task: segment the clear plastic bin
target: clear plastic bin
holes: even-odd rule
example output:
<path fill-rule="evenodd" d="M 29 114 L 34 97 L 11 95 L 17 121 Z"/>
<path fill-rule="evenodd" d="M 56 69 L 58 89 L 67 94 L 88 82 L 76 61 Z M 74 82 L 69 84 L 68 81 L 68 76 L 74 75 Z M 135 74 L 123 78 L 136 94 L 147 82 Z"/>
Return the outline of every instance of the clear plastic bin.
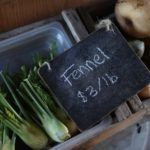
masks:
<path fill-rule="evenodd" d="M 32 59 L 34 54 L 38 52 L 43 55 L 47 55 L 49 48 L 51 43 L 55 41 L 57 46 L 57 54 L 59 54 L 68 49 L 72 46 L 72 44 L 61 23 L 57 22 L 52 22 L 52 23 L 42 26 L 32 30 L 19 35 L 11 38 L 9 39 L 4 40 L 0 42 L 0 70 L 2 70 L 8 67 L 10 72 L 13 73 L 17 71 L 20 67 L 20 66 L 24 65 L 31 66 L 32 64 Z"/>

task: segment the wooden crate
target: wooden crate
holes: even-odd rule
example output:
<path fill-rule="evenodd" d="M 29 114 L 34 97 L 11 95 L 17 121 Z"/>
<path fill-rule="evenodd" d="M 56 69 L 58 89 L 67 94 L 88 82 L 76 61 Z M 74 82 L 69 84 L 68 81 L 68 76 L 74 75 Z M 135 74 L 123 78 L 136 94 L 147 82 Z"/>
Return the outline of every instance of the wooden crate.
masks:
<path fill-rule="evenodd" d="M 137 95 L 136 95 L 132 97 L 127 101 L 128 102 L 123 104 L 114 111 L 114 115 L 113 119 L 111 115 L 110 115 L 99 124 L 96 126 L 80 134 L 61 144 L 59 144 L 52 148 L 48 148 L 48 149 L 57 150 L 87 150 L 109 138 L 115 134 L 134 124 L 135 124 L 144 117 L 144 116 L 149 114 L 149 107 L 145 108 L 142 102 Z M 76 24 L 74 19 L 80 16 L 76 16 L 77 14 L 74 10 L 70 10 L 66 12 L 71 14 L 72 16 L 72 20 L 67 18 L 65 10 L 63 13 L 63 17 L 71 31 L 74 38 L 77 42 L 81 40 L 86 37 L 88 33 L 82 22 L 79 21 L 79 25 Z M 45 20 L 38 23 L 33 24 L 19 29 L 19 32 L 18 29 L 17 29 L 13 31 L 3 34 L 0 35 L 1 40 L 17 34 L 19 34 L 26 31 L 46 23 L 49 21 Z M 53 21 L 53 19 L 50 20 Z"/>

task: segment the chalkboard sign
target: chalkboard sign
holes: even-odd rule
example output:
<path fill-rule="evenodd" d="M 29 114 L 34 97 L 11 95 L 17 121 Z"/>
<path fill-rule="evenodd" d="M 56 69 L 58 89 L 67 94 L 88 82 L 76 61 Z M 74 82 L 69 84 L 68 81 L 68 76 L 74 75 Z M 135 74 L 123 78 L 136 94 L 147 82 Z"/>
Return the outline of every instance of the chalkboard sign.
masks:
<path fill-rule="evenodd" d="M 131 49 L 124 38 L 114 24 L 111 31 L 107 31 L 103 28 L 91 34 L 88 38 L 81 42 L 77 44 L 73 47 L 59 56 L 49 63 L 46 63 L 40 68 L 39 73 L 41 77 L 45 82 L 55 97 L 57 102 L 67 111 L 70 116 L 81 130 L 89 128 L 96 123 L 122 103 L 135 94 L 150 82 L 150 74 L 144 65 Z"/>

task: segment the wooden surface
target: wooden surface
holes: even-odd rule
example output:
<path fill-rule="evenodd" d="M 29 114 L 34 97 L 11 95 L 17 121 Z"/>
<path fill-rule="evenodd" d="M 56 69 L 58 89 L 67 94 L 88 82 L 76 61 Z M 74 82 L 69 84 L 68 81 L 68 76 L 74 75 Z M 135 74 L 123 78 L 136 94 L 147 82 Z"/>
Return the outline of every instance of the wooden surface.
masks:
<path fill-rule="evenodd" d="M 97 132 L 99 133 L 95 134 L 95 137 L 90 139 L 91 138 L 85 139 L 85 140 L 81 145 L 79 144 L 75 147 L 69 150 L 88 150 L 97 144 L 101 143 L 102 142 L 116 134 L 127 128 L 136 123 L 142 119 L 144 118 L 144 116 L 148 115 L 148 114 L 146 109 L 143 109 L 141 110 L 136 113 L 132 115 L 128 118 L 122 121 L 112 125 L 103 131 L 101 132 Z"/>
<path fill-rule="evenodd" d="M 77 7 L 82 6 L 91 5 L 96 3 L 100 1 L 98 0 L 0 0 L 0 32 L 2 32 L 10 30 L 19 26 L 23 26 L 24 25 L 29 24 L 38 20 L 41 20 L 55 15 L 59 13 L 63 10 L 69 8 Z M 105 0 L 100 0 L 103 1 Z"/>
<path fill-rule="evenodd" d="M 62 11 L 62 13 L 61 13 L 63 18 L 67 25 L 74 38 L 76 42 L 79 42 L 84 39 L 88 36 L 88 32 L 85 27 L 78 14 L 74 9 L 70 9 Z"/>

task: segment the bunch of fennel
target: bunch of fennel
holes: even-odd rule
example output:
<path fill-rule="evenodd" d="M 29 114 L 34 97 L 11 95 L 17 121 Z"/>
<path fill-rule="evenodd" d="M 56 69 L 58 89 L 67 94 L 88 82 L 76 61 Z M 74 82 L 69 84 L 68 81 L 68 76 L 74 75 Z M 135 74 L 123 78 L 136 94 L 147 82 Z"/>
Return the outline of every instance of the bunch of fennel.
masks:
<path fill-rule="evenodd" d="M 0 124 L 0 150 L 15 150 L 15 148 L 16 136 L 13 132 L 11 138 L 8 136 L 10 136 L 9 133 L 9 129 L 6 127 L 1 123 Z"/>
<path fill-rule="evenodd" d="M 54 41 L 51 45 L 49 53 L 47 59 L 42 57 L 41 55 L 37 53 L 33 58 L 33 62 L 34 66 L 32 70 L 31 69 L 29 73 L 27 70 L 24 65 L 21 69 L 21 74 L 23 77 L 22 79 L 26 77 L 27 78 L 32 82 L 32 85 L 35 89 L 38 94 L 42 99 L 44 102 L 57 118 L 64 123 L 67 127 L 71 135 L 73 135 L 77 133 L 77 127 L 74 122 L 70 119 L 64 110 L 60 107 L 59 107 L 51 95 L 50 92 L 46 91 L 49 89 L 46 89 L 45 85 L 40 79 L 37 72 L 38 72 L 39 69 L 45 61 L 49 61 L 53 60 L 53 59 L 56 55 L 56 44 Z M 27 75 L 28 73 L 28 77 Z"/>
<path fill-rule="evenodd" d="M 21 67 L 20 75 L 18 76 L 20 79 L 20 81 L 19 82 L 24 80 L 25 79 L 29 82 L 32 88 L 35 92 L 38 97 L 41 98 L 41 101 L 44 102 L 44 105 L 47 105 L 48 109 L 54 114 L 56 118 L 60 120 L 68 129 L 71 135 L 75 134 L 77 131 L 76 125 L 75 124 L 62 109 L 58 106 L 49 92 L 45 89 L 45 85 L 43 83 L 40 79 L 37 72 L 38 72 L 38 70 L 42 65 L 45 61 L 51 61 L 56 55 L 56 43 L 52 43 L 50 49 L 49 54 L 47 59 L 42 57 L 40 54 L 36 53 L 34 57 L 33 58 L 33 62 L 34 66 L 33 66 L 32 70 L 29 70 L 24 66 Z M 57 143 L 58 141 L 57 139 L 57 141 L 55 140 Z M 69 135 L 68 136 L 69 138 Z"/>
<path fill-rule="evenodd" d="M 36 59 L 34 59 L 34 64 L 33 69 L 28 69 L 27 70 L 25 66 L 21 67 L 21 76 L 19 76 L 17 86 L 14 82 L 10 77 L 8 74 L 5 74 L 1 73 L 1 75 L 2 79 L 8 90 L 12 96 L 16 104 L 18 104 L 18 105 L 20 109 L 26 117 L 29 116 L 24 113 L 25 111 L 21 106 L 16 95 L 15 94 L 19 95 L 24 101 L 33 111 L 36 116 L 40 122 L 39 124 L 41 125 L 49 137 L 54 141 L 59 143 L 64 141 L 70 137 L 69 131 L 66 125 L 63 123 L 57 118 L 55 116 L 51 110 L 47 105 L 43 97 L 45 97 L 45 93 L 42 93 L 42 97 L 37 91 L 37 87 L 38 88 L 38 92 L 41 85 L 41 83 L 37 74 L 38 67 L 40 67 L 43 62 L 43 58 L 41 58 L 39 54 L 36 54 Z M 51 60 L 53 56 L 51 52 L 50 54 L 50 58 Z M 16 89 L 16 91 L 13 91 L 13 89 Z M 16 92 L 17 90 L 17 94 Z"/>
<path fill-rule="evenodd" d="M 15 88 L 13 88 L 10 86 L 10 82 L 6 79 L 7 75 L 2 72 L 0 72 L 0 76 L 3 81 L 8 89 L 10 96 L 8 101 L 7 95 L 0 92 L 0 120 L 4 125 L 10 129 L 23 140 L 26 145 L 33 149 L 40 149 L 44 148 L 47 144 L 48 142 L 48 138 L 46 134 L 30 119 L 19 102 L 19 98 L 17 94 L 15 92 Z M 11 102 L 15 102 L 17 105 L 20 111 L 19 113 L 12 107 Z"/>
<path fill-rule="evenodd" d="M 70 137 L 70 133 L 77 132 L 76 127 L 73 121 L 69 119 L 65 112 L 57 105 L 43 83 L 40 79 L 38 75 L 38 70 L 45 61 L 49 61 L 53 59 L 55 54 L 56 45 L 54 42 L 51 46 L 50 52 L 47 59 L 43 58 L 40 54 L 36 54 L 33 59 L 33 68 L 28 69 L 24 66 L 21 67 L 20 72 L 16 74 L 13 78 L 7 73 L 1 72 L 0 76 L 6 88 L 7 94 L 9 97 L 4 94 L 0 93 L 0 120 L 2 120 L 3 124 L 9 128 L 25 142 L 30 148 L 35 149 L 42 149 L 47 145 L 48 139 L 47 135 L 54 141 L 59 143 L 64 141 Z M 12 102 L 16 104 L 17 108 L 19 109 L 19 113 L 11 106 Z M 27 103 L 28 111 L 30 110 L 30 115 L 27 111 L 23 106 Z M 33 118 L 34 120 L 40 126 L 38 126 L 33 123 Z M 46 131 L 44 132 L 40 129 L 42 128 Z"/>

